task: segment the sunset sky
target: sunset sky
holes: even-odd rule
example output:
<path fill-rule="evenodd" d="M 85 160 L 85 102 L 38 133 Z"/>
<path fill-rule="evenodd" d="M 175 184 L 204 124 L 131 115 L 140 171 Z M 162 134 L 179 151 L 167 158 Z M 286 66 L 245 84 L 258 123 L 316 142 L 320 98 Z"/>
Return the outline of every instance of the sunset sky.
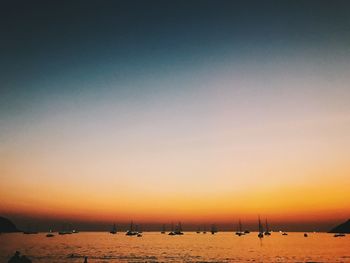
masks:
<path fill-rule="evenodd" d="M 15 1 L 1 8 L 0 76 L 0 214 L 14 219 L 19 225 L 42 218 L 80 221 L 121 222 L 135 221 L 160 223 L 174 221 L 232 223 L 241 218 L 247 222 L 255 222 L 259 214 L 278 224 L 315 224 L 320 227 L 350 219 L 350 1 L 260 1 L 96 1 L 92 4 L 88 1 Z"/>

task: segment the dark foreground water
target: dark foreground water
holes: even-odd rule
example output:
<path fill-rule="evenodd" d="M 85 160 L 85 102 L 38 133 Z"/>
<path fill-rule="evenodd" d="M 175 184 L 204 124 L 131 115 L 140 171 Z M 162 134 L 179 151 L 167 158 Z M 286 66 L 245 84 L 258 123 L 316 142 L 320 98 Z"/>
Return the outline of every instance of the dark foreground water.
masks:
<path fill-rule="evenodd" d="M 303 233 L 291 233 L 287 236 L 283 236 L 279 233 L 274 233 L 270 236 L 259 240 L 256 233 L 252 233 L 245 236 L 238 237 L 231 233 L 204 234 L 186 233 L 182 236 L 170 236 L 158 233 L 143 233 L 143 237 L 130 237 L 121 232 L 115 235 L 99 232 L 87 232 L 83 233 L 61 236 L 57 235 L 52 238 L 47 238 L 45 233 L 34 235 L 25 235 L 20 233 L 0 235 L 0 262 L 6 262 L 16 249 L 29 257 L 33 263 L 76 262 L 84 262 L 83 256 L 88 256 L 89 262 L 333 262 L 350 262 L 350 236 L 335 239 L 332 234 L 320 233 L 310 233 L 308 238 L 303 237 Z"/>

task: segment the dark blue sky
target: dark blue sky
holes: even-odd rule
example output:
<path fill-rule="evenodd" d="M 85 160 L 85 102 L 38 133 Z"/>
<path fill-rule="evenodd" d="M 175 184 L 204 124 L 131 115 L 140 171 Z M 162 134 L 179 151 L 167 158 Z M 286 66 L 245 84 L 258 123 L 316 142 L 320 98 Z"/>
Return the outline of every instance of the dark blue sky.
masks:
<path fill-rule="evenodd" d="M 300 52 L 319 50 L 319 52 L 332 52 L 336 49 L 348 49 L 350 42 L 350 5 L 348 1 L 29 1 L 8 1 L 1 4 L 1 55 L 0 68 L 2 76 L 0 80 L 2 103 L 10 107 L 25 92 L 29 96 L 48 92 L 42 82 L 58 82 L 64 79 L 71 78 L 89 81 L 100 73 L 107 79 L 112 77 L 118 79 L 144 73 L 155 68 L 159 71 L 190 68 L 202 63 L 210 63 L 211 59 L 224 59 L 229 54 L 239 57 L 252 58 L 262 56 L 277 56 L 282 53 L 293 56 L 295 51 Z M 110 73 L 111 64 L 115 67 Z M 53 93 L 58 88 L 53 86 Z M 58 89 L 65 89 L 64 85 Z"/>

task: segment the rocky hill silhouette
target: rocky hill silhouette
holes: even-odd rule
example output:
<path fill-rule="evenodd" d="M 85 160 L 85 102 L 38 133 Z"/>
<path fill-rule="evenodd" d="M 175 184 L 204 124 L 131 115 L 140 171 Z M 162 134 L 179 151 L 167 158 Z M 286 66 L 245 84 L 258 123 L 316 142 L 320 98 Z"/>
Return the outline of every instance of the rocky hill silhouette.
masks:
<path fill-rule="evenodd" d="M 16 232 L 20 232 L 17 228 L 14 223 L 12 223 L 9 219 L 2 217 L 0 217 L 0 233 L 7 233 Z"/>
<path fill-rule="evenodd" d="M 350 219 L 345 222 L 337 226 L 330 231 L 328 232 L 331 233 L 350 233 Z"/>

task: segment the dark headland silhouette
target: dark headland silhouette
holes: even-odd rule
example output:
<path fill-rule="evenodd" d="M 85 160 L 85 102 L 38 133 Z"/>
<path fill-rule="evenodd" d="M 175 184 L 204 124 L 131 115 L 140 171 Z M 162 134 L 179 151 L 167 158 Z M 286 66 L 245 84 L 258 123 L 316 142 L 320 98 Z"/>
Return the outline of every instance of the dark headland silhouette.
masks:
<path fill-rule="evenodd" d="M 328 232 L 331 233 L 350 233 L 350 219 L 345 222 L 337 226 Z"/>
<path fill-rule="evenodd" d="M 0 217 L 0 233 L 9 233 L 16 232 L 20 232 L 22 231 L 18 230 L 14 223 L 12 223 L 9 219 L 2 217 Z"/>

